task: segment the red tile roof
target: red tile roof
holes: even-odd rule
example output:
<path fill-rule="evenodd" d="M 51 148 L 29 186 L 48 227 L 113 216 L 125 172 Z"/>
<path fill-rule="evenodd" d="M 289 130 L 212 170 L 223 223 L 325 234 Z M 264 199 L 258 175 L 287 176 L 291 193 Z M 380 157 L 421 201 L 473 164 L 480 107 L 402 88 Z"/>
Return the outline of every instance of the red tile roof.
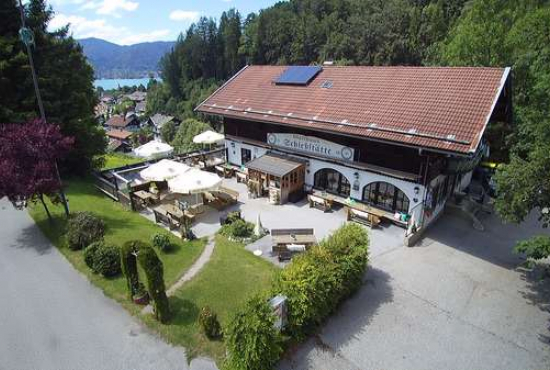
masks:
<path fill-rule="evenodd" d="M 106 131 L 107 136 L 111 138 L 113 138 L 121 140 L 125 140 L 131 136 L 132 134 L 131 132 L 124 130 L 108 130 L 110 131 Z"/>
<path fill-rule="evenodd" d="M 326 66 L 318 76 L 307 86 L 278 85 L 273 82 L 286 70 L 286 66 L 250 66 L 243 69 L 197 108 L 199 112 L 251 120 L 277 123 L 362 136 L 415 146 L 464 153 L 475 152 L 509 73 L 509 68 L 437 67 L 348 67 Z M 326 80 L 333 84 L 329 89 L 321 87 Z"/>
<path fill-rule="evenodd" d="M 114 115 L 104 124 L 107 126 L 119 127 L 123 128 L 128 126 L 136 121 L 134 117 L 129 117 L 125 119 L 123 116 L 118 115 Z"/>

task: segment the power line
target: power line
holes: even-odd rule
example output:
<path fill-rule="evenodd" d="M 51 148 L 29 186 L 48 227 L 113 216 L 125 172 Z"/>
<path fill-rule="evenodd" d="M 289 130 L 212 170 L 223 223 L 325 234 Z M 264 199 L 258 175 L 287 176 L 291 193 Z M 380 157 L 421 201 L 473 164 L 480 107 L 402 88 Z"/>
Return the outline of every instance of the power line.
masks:
<path fill-rule="evenodd" d="M 26 27 L 24 8 L 21 0 L 19 0 L 19 6 L 21 22 L 22 27 L 19 32 L 22 40 L 26 47 L 30 65 L 36 97 L 40 115 L 44 124 L 47 124 L 45 112 L 41 96 L 36 72 L 33 57 L 31 46 L 34 42 L 34 36 L 31 30 Z M 67 199 L 63 190 L 63 186 L 56 159 L 54 165 L 57 179 L 60 185 L 60 195 L 64 208 L 66 216 L 69 217 L 69 208 Z"/>

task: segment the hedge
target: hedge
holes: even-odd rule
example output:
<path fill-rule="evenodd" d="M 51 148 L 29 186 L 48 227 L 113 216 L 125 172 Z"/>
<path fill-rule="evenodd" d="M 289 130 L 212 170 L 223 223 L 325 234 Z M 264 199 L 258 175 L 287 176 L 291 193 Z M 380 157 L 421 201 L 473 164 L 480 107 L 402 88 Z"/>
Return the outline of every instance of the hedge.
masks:
<path fill-rule="evenodd" d="M 295 340 L 302 340 L 330 315 L 344 299 L 350 296 L 361 286 L 364 273 L 367 266 L 369 238 L 365 229 L 361 225 L 347 223 L 322 242 L 305 253 L 293 259 L 291 263 L 279 273 L 271 289 L 269 298 L 279 294 L 287 297 L 288 321 L 283 333 L 286 337 Z M 274 318 L 266 298 L 255 297 L 247 303 L 235 316 L 225 331 L 227 335 L 228 361 L 230 368 L 241 370 L 271 369 L 278 360 L 282 352 L 282 336 L 273 328 Z"/>
<path fill-rule="evenodd" d="M 140 285 L 137 264 L 141 266 L 146 276 L 146 285 L 149 295 L 153 302 L 154 313 L 156 318 L 163 323 L 167 323 L 170 316 L 169 303 L 165 291 L 164 275 L 162 262 L 158 257 L 153 248 L 148 244 L 138 240 L 126 242 L 121 249 L 121 264 L 123 273 L 126 277 L 130 299 L 132 299 L 134 294 L 139 290 Z"/>
<path fill-rule="evenodd" d="M 168 299 L 166 295 L 165 288 L 163 266 L 162 261 L 160 260 L 152 247 L 149 246 L 140 248 L 137 259 L 144 271 L 146 276 L 146 286 L 153 303 L 155 317 L 162 323 L 168 323 L 170 316 L 170 312 Z"/>
<path fill-rule="evenodd" d="M 226 343 L 228 351 L 227 363 L 226 367 L 235 370 L 265 370 L 273 367 L 279 359 L 283 351 L 283 342 L 281 334 L 274 327 L 275 318 L 265 296 L 255 296 L 246 302 L 244 306 L 233 318 L 226 330 Z"/>
<path fill-rule="evenodd" d="M 294 337 L 300 339 L 305 337 L 331 314 L 341 301 L 357 290 L 362 285 L 362 278 L 368 262 L 368 234 L 364 228 L 356 224 L 348 223 L 336 231 L 319 245 L 294 259 L 278 276 L 275 283 L 274 291 L 287 297 L 288 309 L 288 325 L 286 331 Z"/>
<path fill-rule="evenodd" d="M 100 240 L 103 238 L 105 230 L 105 225 L 102 220 L 90 212 L 77 212 L 70 217 L 68 221 L 66 234 L 67 238 L 68 247 L 73 250 L 79 250 L 85 248 L 92 243 Z"/>

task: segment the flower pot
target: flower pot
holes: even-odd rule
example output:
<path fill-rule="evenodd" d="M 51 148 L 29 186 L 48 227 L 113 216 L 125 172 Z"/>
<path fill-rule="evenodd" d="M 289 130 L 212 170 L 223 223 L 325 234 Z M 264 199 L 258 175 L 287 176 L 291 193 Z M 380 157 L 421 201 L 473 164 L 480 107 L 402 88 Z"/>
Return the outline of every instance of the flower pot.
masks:
<path fill-rule="evenodd" d="M 147 292 L 143 292 L 145 293 L 138 294 L 133 296 L 133 300 L 135 304 L 142 305 L 147 305 L 149 302 L 149 296 Z"/>

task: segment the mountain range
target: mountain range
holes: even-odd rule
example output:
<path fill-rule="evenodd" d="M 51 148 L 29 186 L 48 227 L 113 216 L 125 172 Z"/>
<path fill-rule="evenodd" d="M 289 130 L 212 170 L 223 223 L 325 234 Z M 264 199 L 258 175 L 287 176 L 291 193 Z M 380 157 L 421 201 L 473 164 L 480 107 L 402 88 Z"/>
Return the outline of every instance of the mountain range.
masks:
<path fill-rule="evenodd" d="M 131 45 L 120 45 L 96 38 L 85 38 L 77 41 L 82 45 L 84 53 L 95 72 L 95 77 L 99 79 L 108 78 L 140 78 L 147 77 L 151 75 L 157 76 L 159 69 L 159 62 L 163 55 L 167 53 L 173 46 L 176 42 L 167 42 L 163 41 L 142 43 Z"/>

